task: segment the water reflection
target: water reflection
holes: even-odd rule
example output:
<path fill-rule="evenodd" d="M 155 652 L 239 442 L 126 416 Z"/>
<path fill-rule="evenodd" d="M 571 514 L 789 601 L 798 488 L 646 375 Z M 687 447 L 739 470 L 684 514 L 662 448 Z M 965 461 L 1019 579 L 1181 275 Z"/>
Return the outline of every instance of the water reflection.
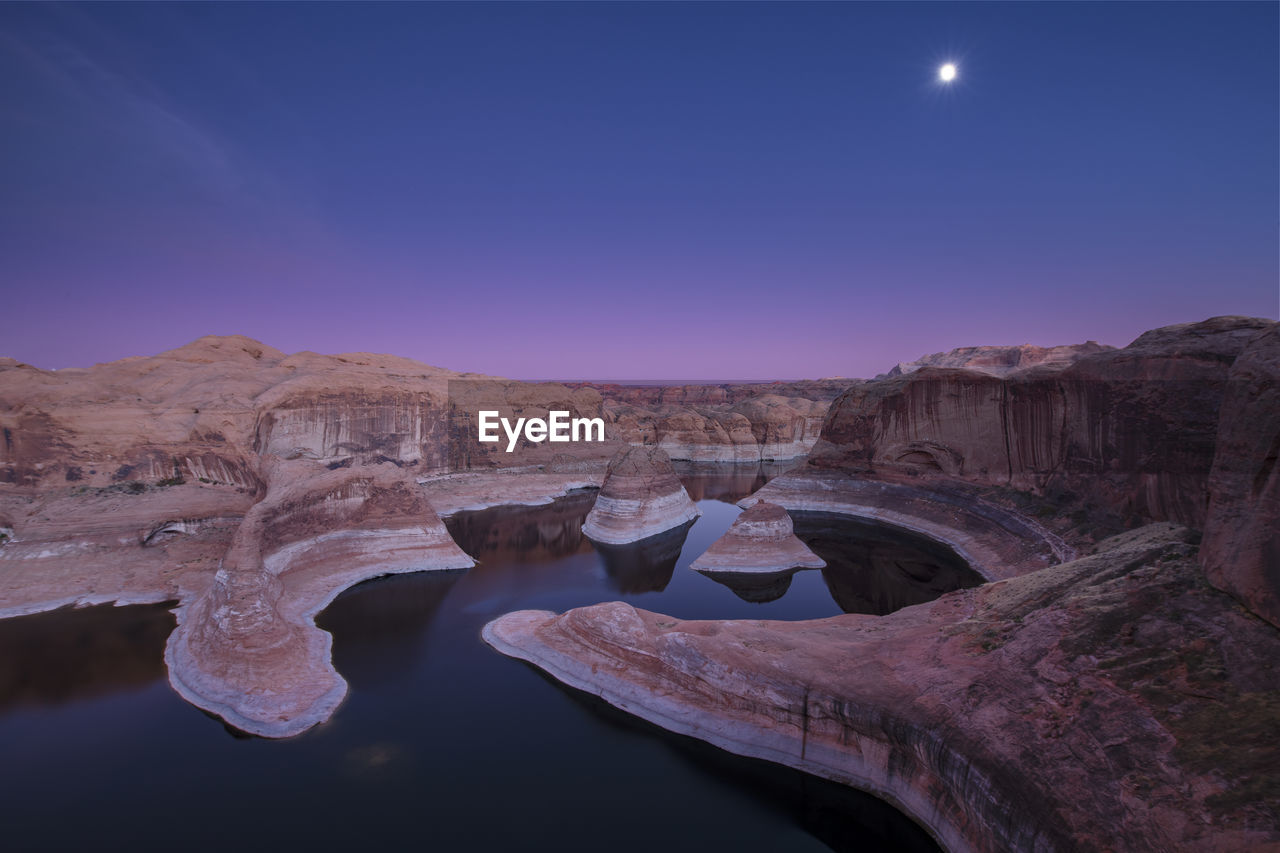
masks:
<path fill-rule="evenodd" d="M 793 577 L 798 570 L 792 569 L 776 572 L 715 572 L 699 570 L 700 574 L 728 588 L 742 600 L 754 603 L 766 603 L 778 600 L 790 589 Z"/>
<path fill-rule="evenodd" d="M 674 570 L 694 520 L 690 520 L 681 526 L 637 542 L 621 544 L 592 543 L 601 558 L 605 574 L 613 588 L 624 594 L 664 591 L 671 580 Z"/>
<path fill-rule="evenodd" d="M 933 600 L 945 592 L 980 585 L 984 580 L 949 548 L 926 538 L 880 524 L 834 514 L 798 512 L 793 514 L 795 534 L 828 563 L 821 572 L 832 597 L 845 613 L 885 614 L 907 606 Z"/>
<path fill-rule="evenodd" d="M 672 465 L 693 501 L 710 500 L 734 503 L 752 494 L 768 482 L 793 466 L 796 461 L 745 463 L 701 463 L 685 461 L 675 461 Z"/>
<path fill-rule="evenodd" d="M 105 605 L 74 609 L 70 608 L 0 620 L 0 711 L 26 705 L 56 705 L 142 687 L 167 677 L 163 656 L 165 644 L 177 621 L 169 610 L 176 602 L 160 604 L 123 606 Z"/>
<path fill-rule="evenodd" d="M 343 639 L 333 645 L 332 656 L 335 667 L 357 686 L 390 682 L 413 669 L 418 659 L 426 653 L 425 637 L 442 603 L 465 570 L 421 572 L 367 581 L 345 591 L 315 619 L 317 626 Z"/>
<path fill-rule="evenodd" d="M 571 493 L 549 504 L 537 506 L 501 506 L 483 510 L 460 513 L 444 520 L 446 527 L 457 543 L 467 554 L 482 562 L 514 561 L 524 563 L 548 561 L 591 551 L 591 546 L 582 533 L 582 525 L 595 500 L 597 491 L 593 489 Z"/>

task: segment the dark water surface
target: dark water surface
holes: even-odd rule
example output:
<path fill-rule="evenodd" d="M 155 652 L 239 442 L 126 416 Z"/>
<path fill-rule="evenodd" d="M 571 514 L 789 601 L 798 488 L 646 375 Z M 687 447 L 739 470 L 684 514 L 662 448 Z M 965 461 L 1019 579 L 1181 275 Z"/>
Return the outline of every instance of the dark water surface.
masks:
<path fill-rule="evenodd" d="M 752 492 L 773 472 L 750 467 L 713 466 L 681 472 L 704 514 L 690 527 L 628 547 L 595 548 L 580 533 L 595 493 L 576 494 L 546 507 L 492 509 L 451 518 L 450 531 L 481 564 L 464 572 L 406 575 L 370 581 L 344 593 L 316 621 L 334 635 L 334 664 L 350 684 L 349 697 L 330 722 L 284 742 L 242 737 L 180 699 L 167 685 L 161 652 L 174 618 L 161 606 L 83 609 L 0 621 L 0 814 L 7 849 L 361 849 L 627 851 L 933 850 L 934 844 L 915 824 L 873 797 L 766 763 L 740 758 L 638 721 L 494 652 L 478 639 L 483 623 L 515 608 L 563 609 L 616 599 L 683 618 L 808 619 L 849 611 L 881 612 L 977 581 L 948 551 L 831 515 L 797 515 L 797 531 L 830 565 L 797 573 L 765 590 L 713 580 L 687 568 L 740 512 L 729 502 Z"/>

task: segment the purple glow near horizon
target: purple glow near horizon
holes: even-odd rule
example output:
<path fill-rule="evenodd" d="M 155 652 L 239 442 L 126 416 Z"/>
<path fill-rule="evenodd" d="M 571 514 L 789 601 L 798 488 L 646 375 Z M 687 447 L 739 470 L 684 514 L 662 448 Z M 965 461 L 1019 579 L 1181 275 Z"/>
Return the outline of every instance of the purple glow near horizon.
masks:
<path fill-rule="evenodd" d="M 787 378 L 873 375 L 926 353 L 975 344 L 1127 343 L 1145 329 L 1227 313 L 1276 317 L 1280 273 L 1277 7 L 1273 4 L 965 5 L 149 5 L 53 6 L 0 6 L 0 113 L 4 142 L 0 245 L 6 325 L 0 353 L 43 367 L 70 367 L 173 348 L 205 334 L 245 334 L 284 351 L 389 352 L 448 368 L 524 378 Z M 962 73 L 944 92 L 934 80 L 939 61 L 955 58 Z"/>

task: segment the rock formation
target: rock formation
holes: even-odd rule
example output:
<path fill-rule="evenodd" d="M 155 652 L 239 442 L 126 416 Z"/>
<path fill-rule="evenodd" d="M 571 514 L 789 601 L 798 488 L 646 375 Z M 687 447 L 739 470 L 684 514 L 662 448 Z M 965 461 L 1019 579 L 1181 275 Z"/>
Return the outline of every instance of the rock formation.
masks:
<path fill-rule="evenodd" d="M 666 453 L 657 447 L 631 447 L 622 451 L 610 462 L 597 499 L 583 526 L 583 532 L 592 540 L 609 544 L 634 542 L 680 526 L 696 518 L 699 512 L 677 477 Z"/>
<path fill-rule="evenodd" d="M 418 545 L 390 553 L 382 569 L 359 555 L 377 539 L 357 522 L 339 519 L 330 538 L 315 530 L 314 546 L 263 542 L 292 522 L 257 518 L 281 501 L 317 502 L 325 507 L 366 505 L 393 520 L 401 495 L 416 491 L 430 503 L 400 518 L 419 517 L 429 539 L 439 532 L 431 505 L 442 515 L 506 504 L 540 505 L 578 489 L 599 487 L 609 458 L 625 443 L 600 391 L 580 384 L 524 383 L 444 370 L 395 356 L 354 353 L 332 356 L 306 352 L 289 355 L 243 336 L 209 336 L 162 354 L 51 372 L 0 357 L 0 619 L 75 604 L 180 602 L 179 648 L 169 650 L 185 695 L 251 730 L 283 732 L 302 723 L 263 722 L 275 706 L 296 720 L 318 719 L 327 699 L 342 695 L 328 662 L 327 639 L 310 625 L 310 609 L 358 579 L 400 565 Z M 544 416 L 550 408 L 606 418 L 610 432 L 604 444 L 543 444 L 511 454 L 469 443 L 477 401 L 493 402 L 502 413 Z M 776 389 L 802 409 L 824 411 L 839 386 L 831 383 L 797 383 L 786 386 L 686 386 L 673 391 L 656 388 L 664 418 L 708 400 L 728 407 Z M 306 677 L 290 682 L 296 695 L 264 701 L 262 714 L 231 696 L 251 671 L 273 678 L 291 654 Z M 237 647 L 272 664 L 233 671 Z M 760 423 L 761 437 L 788 441 L 781 428 Z M 339 480 L 352 492 L 339 500 L 322 497 Z M 401 473 L 393 488 L 379 472 L 389 465 Z M 290 461 L 286 474 L 266 482 L 280 461 Z M 258 570 L 258 555 L 281 570 Z M 294 588 L 310 576 L 318 587 Z M 335 570 L 350 557 L 352 572 Z M 300 568 L 314 560 L 324 571 Z"/>
<path fill-rule="evenodd" d="M 1212 584 L 1236 597 L 1255 613 L 1280 628 L 1280 466 L 1276 466 L 1280 450 L 1280 325 L 1273 325 L 1253 339 L 1232 366 L 1220 418 L 1217 451 L 1209 481 L 1210 504 L 1201 554 L 1207 577 Z"/>
<path fill-rule="evenodd" d="M 1170 520 L 1201 529 L 1205 518 L 1207 485 L 1228 369 L 1251 337 L 1270 324 L 1264 320 L 1226 317 L 1149 331 L 1123 349 L 1088 353 L 1070 363 L 1045 364 L 996 376 L 971 370 L 927 367 L 904 376 L 854 386 L 833 404 L 809 461 L 815 467 L 872 474 L 887 470 L 926 476 L 942 475 L 986 486 L 999 486 L 1051 497 L 1060 508 L 1110 518 L 1113 530 L 1150 520 Z"/>
<path fill-rule="evenodd" d="M 604 410 L 612 434 L 631 444 L 654 444 L 663 448 L 672 459 L 711 462 L 751 462 L 793 459 L 805 455 L 817 439 L 829 402 L 857 380 L 833 379 L 812 382 L 666 386 L 595 385 L 604 398 Z"/>
<path fill-rule="evenodd" d="M 483 637 L 497 649 L 535 664 L 561 681 L 673 731 L 862 788 L 891 801 L 929 829 L 947 850 L 1244 850 L 1280 842 L 1274 808 L 1279 804 L 1272 727 L 1280 706 L 1280 634 L 1201 583 L 1189 532 L 1163 523 L 1103 543 L 1096 555 L 1003 582 L 965 590 L 882 617 L 852 615 L 808 622 L 688 622 L 612 603 L 555 614 L 542 611 L 517 611 L 487 624 Z"/>
<path fill-rule="evenodd" d="M 881 616 L 850 615 L 808 622 L 687 622 L 613 603 L 556 614 L 534 610 L 508 614 L 483 629 L 489 644 L 661 727 L 872 791 L 912 815 L 949 850 L 1232 850 L 1280 848 L 1280 757 L 1273 734 L 1280 709 L 1280 631 L 1276 629 L 1277 325 L 1264 320 L 1218 318 L 1149 332 L 1127 347 L 999 375 L 937 367 L 854 387 L 833 405 L 806 470 L 775 479 L 757 493 L 790 509 L 831 512 L 888 522 L 946 543 L 991 582 Z M 1107 525 L 1137 528 L 1097 541 Z M 1206 584 L 1204 573 L 1250 608 Z M 1190 522 L 1198 532 L 1160 519 Z"/>
<path fill-rule="evenodd" d="M 457 547 L 417 486 L 392 465 L 362 466 L 317 472 L 305 463 L 267 465 L 269 488 L 265 497 L 245 514 L 209 588 L 203 595 L 177 608 L 178 623 L 165 652 L 172 686 L 189 701 L 222 717 L 241 731 L 277 738 L 296 734 L 327 718 L 346 694 L 346 684 L 330 663 L 330 635 L 314 626 L 314 616 L 344 589 L 371 577 L 402 572 L 464 569 L 475 562 Z"/>
<path fill-rule="evenodd" d="M 900 363 L 886 373 L 876 376 L 877 380 L 905 375 L 925 367 L 962 368 L 999 376 L 1039 365 L 1066 365 L 1085 355 L 1113 350 L 1112 347 L 1089 341 L 1083 344 L 1043 347 L 1028 345 L 1006 346 L 980 346 L 959 348 L 946 352 L 930 354 L 909 362 Z"/>
<path fill-rule="evenodd" d="M 999 580 L 1044 568 L 1075 557 L 1078 549 L 1034 518 L 1000 502 L 990 489 L 972 486 L 960 480 L 894 476 L 894 472 L 879 472 L 875 477 L 822 468 L 810 468 L 783 475 L 769 482 L 743 504 L 762 498 L 794 512 L 831 513 L 865 519 L 924 536 L 948 547 L 985 580 Z"/>
<path fill-rule="evenodd" d="M 781 506 L 756 499 L 734 521 L 729 530 L 691 564 L 692 569 L 706 573 L 775 573 L 804 568 L 822 568 L 827 564 L 794 535 L 792 519 Z"/>

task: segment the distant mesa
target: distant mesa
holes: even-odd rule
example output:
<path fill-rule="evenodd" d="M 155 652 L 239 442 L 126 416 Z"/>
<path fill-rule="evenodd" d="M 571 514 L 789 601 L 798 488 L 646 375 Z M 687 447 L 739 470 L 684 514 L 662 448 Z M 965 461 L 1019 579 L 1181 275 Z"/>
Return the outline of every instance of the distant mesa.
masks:
<path fill-rule="evenodd" d="M 792 519 L 783 507 L 760 499 L 739 515 L 728 531 L 711 545 L 706 552 L 694 561 L 690 568 L 704 573 L 771 574 L 807 568 L 822 568 L 827 564 L 805 545 L 794 533 Z M 791 580 L 789 575 L 782 589 L 784 593 Z"/>
<path fill-rule="evenodd" d="M 996 376 L 1003 377 L 1015 372 L 1042 365 L 1051 368 L 1065 367 L 1083 356 L 1114 350 L 1116 348 L 1091 341 L 1080 344 L 1046 347 L 1027 345 L 1003 346 L 971 346 L 923 356 L 913 361 L 899 363 L 886 373 L 878 375 L 876 379 L 892 378 L 912 373 L 927 367 L 968 369 Z"/>
<path fill-rule="evenodd" d="M 700 513 L 676 475 L 669 456 L 661 448 L 650 446 L 635 446 L 620 451 L 609 464 L 597 499 L 583 526 L 583 531 L 592 541 L 613 544 L 635 542 L 684 524 L 696 518 Z"/>

